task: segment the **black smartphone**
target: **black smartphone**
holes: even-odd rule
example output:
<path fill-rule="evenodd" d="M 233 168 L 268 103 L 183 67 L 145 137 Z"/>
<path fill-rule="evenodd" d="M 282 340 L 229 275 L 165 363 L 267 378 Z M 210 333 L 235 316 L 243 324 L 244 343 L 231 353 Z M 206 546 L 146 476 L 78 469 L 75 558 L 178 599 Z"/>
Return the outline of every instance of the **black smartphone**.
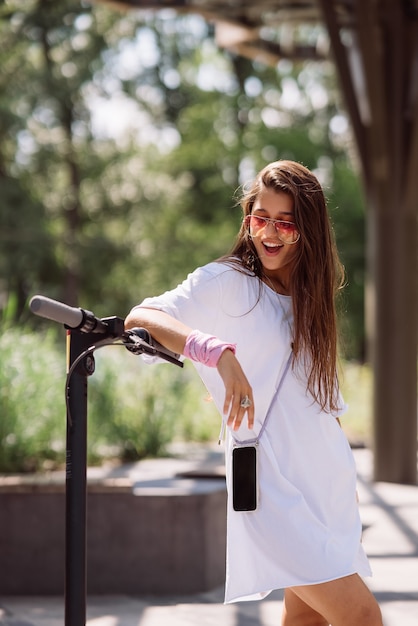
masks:
<path fill-rule="evenodd" d="M 233 447 L 232 456 L 232 483 L 233 509 L 236 511 L 254 511 L 257 507 L 257 451 L 255 446 Z"/>

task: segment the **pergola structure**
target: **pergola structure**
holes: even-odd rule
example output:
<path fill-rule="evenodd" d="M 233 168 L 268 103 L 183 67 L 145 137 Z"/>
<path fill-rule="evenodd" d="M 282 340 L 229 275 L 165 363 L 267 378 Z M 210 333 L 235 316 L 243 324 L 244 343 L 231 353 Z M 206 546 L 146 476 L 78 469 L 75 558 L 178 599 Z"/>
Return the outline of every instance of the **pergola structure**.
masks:
<path fill-rule="evenodd" d="M 417 408 L 418 270 L 417 233 L 418 199 L 418 0 L 111 0 L 114 5 L 135 9 L 174 9 L 179 12 L 197 13 L 214 23 L 217 45 L 240 55 L 274 65 L 281 59 L 322 61 L 330 56 L 334 59 L 347 112 L 350 119 L 361 168 L 367 203 L 368 231 L 368 279 L 366 288 L 367 324 L 370 357 L 374 374 L 374 476 L 375 480 L 417 484 Z M 302 24 L 325 26 L 329 41 L 305 45 L 293 35 Z"/>

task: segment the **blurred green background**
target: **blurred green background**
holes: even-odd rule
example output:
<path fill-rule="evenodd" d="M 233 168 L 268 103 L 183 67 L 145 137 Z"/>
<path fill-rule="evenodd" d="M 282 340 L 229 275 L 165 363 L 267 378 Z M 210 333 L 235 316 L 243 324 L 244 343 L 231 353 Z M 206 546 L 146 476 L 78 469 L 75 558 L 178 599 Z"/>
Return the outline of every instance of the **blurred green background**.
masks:
<path fill-rule="evenodd" d="M 351 410 L 343 425 L 352 441 L 366 443 L 370 440 L 370 371 L 365 361 L 364 311 L 365 209 L 349 125 L 341 105 L 333 64 L 283 61 L 273 68 L 217 50 L 210 25 L 198 16 L 178 16 L 171 11 L 122 13 L 105 6 L 69 0 L 57 1 L 9 0 L 0 5 L 0 352 L 0 471 L 28 471 L 55 468 L 64 461 L 65 411 L 65 350 L 62 330 L 29 314 L 28 299 L 37 292 L 93 311 L 98 317 L 125 316 L 132 306 L 147 296 L 175 286 L 188 272 L 228 251 L 241 222 L 236 192 L 267 162 L 279 158 L 297 159 L 315 172 L 324 186 L 342 260 L 347 271 L 347 285 L 339 302 L 344 391 Z M 89 382 L 89 462 L 99 462 L 107 455 L 126 461 L 166 453 L 170 440 L 216 440 L 219 420 L 202 386 L 189 365 L 182 371 L 168 365 L 146 366 L 120 347 L 98 351 L 96 372 Z M 317 30 L 303 28 L 296 34 L 301 42 L 318 38 Z"/>

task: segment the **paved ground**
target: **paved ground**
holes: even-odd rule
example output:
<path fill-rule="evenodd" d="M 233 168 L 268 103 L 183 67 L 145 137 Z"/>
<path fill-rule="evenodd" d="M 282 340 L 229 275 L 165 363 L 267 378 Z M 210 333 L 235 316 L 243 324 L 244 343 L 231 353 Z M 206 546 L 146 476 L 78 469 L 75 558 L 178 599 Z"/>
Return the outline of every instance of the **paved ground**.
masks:
<path fill-rule="evenodd" d="M 372 564 L 375 576 L 368 581 L 381 606 L 384 617 L 385 626 L 418 626 L 418 486 L 406 486 L 383 483 L 374 484 L 370 480 L 372 458 L 369 450 L 356 450 L 355 455 L 358 469 L 360 506 L 363 523 L 365 528 L 363 542 Z M 223 589 L 219 588 L 207 593 L 184 597 L 88 597 L 87 602 L 87 626 L 220 626 L 276 626 L 280 623 L 281 601 L 281 592 L 276 592 L 261 602 L 240 603 L 227 606 L 223 605 Z M 2 597 L 0 592 L 0 626 L 64 626 L 64 598 L 38 597 Z"/>

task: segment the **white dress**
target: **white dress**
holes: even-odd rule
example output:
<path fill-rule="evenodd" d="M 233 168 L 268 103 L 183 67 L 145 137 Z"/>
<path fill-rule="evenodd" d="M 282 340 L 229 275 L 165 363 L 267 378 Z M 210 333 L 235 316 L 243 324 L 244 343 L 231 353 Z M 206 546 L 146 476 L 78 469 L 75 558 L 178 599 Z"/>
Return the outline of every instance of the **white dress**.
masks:
<path fill-rule="evenodd" d="M 369 563 L 361 545 L 361 526 L 356 498 L 356 471 L 352 454 L 345 436 L 334 415 L 322 412 L 307 391 L 302 367 L 288 370 L 279 394 L 276 398 L 265 430 L 258 445 L 258 474 L 259 496 L 257 510 L 253 512 L 235 512 L 232 507 L 232 498 L 228 498 L 227 545 L 227 560 L 225 602 L 261 599 L 274 589 L 325 582 L 355 573 L 365 576 L 371 575 Z M 163 310 L 191 327 L 237 345 L 236 355 L 253 389 L 255 410 L 255 424 L 252 432 L 243 424 L 236 435 L 240 440 L 253 439 L 259 432 L 275 390 L 290 353 L 292 314 L 291 298 L 279 295 L 251 275 L 239 271 L 224 263 L 212 263 L 195 271 L 177 288 L 155 298 L 148 298 L 140 305 Z M 221 414 L 224 398 L 224 385 L 216 369 L 194 363 Z M 231 494 L 231 458 L 233 443 L 231 433 L 227 431 L 226 446 L 227 490 Z M 341 414 L 346 410 L 342 401 Z"/>

